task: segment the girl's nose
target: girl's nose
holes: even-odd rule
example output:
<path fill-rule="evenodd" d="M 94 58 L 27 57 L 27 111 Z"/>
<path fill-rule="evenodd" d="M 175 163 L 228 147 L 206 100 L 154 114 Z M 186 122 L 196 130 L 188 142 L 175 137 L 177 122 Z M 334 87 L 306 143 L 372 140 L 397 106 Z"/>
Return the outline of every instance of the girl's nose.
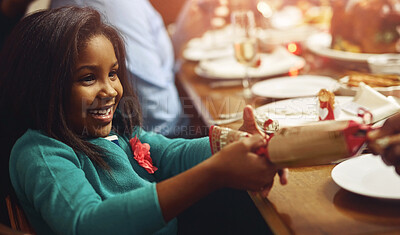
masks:
<path fill-rule="evenodd" d="M 102 82 L 102 87 L 100 92 L 100 96 L 103 98 L 114 97 L 118 95 L 118 93 L 116 89 L 114 87 L 112 83 L 112 81 L 107 81 L 103 83 Z"/>

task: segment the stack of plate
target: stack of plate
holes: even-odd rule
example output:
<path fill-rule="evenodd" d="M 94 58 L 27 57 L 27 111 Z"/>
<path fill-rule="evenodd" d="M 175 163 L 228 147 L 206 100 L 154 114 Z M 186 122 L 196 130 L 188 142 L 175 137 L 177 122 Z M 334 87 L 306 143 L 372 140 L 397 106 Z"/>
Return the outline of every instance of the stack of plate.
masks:
<path fill-rule="evenodd" d="M 260 66 L 255 68 L 249 68 L 249 75 L 253 78 L 267 77 L 286 73 L 293 70 L 298 70 L 304 67 L 305 63 L 304 59 L 290 53 L 285 48 L 278 48 L 271 53 L 264 53 L 260 54 Z M 208 60 L 201 60 L 199 64 L 195 69 L 196 74 L 202 77 L 210 79 L 243 79 L 245 75 L 245 66 L 236 61 L 233 55 L 231 56 Z"/>
<path fill-rule="evenodd" d="M 233 47 L 233 43 L 231 33 L 231 26 L 227 26 L 223 28 L 218 30 L 210 30 L 205 33 L 200 37 L 194 38 L 190 40 L 187 44 L 185 49 L 183 52 L 183 57 L 187 60 L 196 61 L 219 58 L 221 57 L 232 56 L 234 55 Z"/>

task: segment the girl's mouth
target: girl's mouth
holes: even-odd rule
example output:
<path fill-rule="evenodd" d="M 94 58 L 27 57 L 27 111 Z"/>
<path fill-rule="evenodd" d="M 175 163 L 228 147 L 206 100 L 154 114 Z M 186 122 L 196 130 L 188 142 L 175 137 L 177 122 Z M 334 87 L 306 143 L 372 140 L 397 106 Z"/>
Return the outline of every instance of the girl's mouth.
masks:
<path fill-rule="evenodd" d="M 113 115 L 113 106 L 106 106 L 96 109 L 89 109 L 88 112 L 91 117 L 95 119 L 106 123 L 112 121 Z"/>

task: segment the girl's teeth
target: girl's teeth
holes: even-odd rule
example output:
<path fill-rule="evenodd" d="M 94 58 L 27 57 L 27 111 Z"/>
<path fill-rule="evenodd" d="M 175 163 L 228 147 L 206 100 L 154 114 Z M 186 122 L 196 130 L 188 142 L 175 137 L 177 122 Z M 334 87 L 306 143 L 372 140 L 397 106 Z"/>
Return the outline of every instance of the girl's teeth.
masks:
<path fill-rule="evenodd" d="M 89 112 L 92 114 L 105 115 L 109 115 L 111 112 L 111 108 L 109 108 L 105 110 L 90 110 Z"/>

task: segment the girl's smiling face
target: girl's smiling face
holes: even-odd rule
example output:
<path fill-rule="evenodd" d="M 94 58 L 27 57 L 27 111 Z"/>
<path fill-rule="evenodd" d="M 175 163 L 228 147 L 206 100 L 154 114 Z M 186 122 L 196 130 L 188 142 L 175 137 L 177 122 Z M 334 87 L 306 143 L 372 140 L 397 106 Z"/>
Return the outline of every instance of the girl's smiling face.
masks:
<path fill-rule="evenodd" d="M 118 63 L 113 46 L 109 40 L 104 35 L 96 35 L 89 39 L 84 49 L 79 52 L 79 57 L 74 70 L 72 81 L 71 96 L 67 108 L 67 117 L 68 123 L 77 134 L 95 137 L 105 137 L 110 133 L 112 125 L 112 120 L 114 113 L 123 93 L 123 88 L 117 75 L 118 67 Z"/>

